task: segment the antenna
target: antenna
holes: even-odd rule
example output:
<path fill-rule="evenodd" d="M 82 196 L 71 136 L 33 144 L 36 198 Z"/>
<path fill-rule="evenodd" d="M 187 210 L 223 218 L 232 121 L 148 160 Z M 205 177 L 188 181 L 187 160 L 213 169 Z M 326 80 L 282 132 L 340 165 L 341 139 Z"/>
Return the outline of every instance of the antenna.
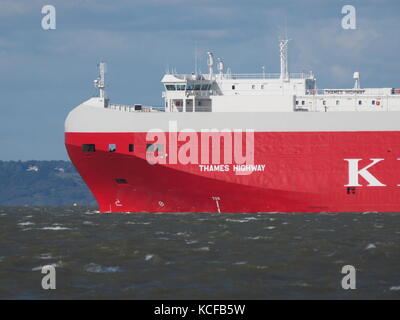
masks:
<path fill-rule="evenodd" d="M 285 39 L 288 39 L 287 24 L 287 16 L 285 12 L 284 20 L 285 26 L 284 25 L 285 30 L 284 28 L 285 34 Z"/>
<path fill-rule="evenodd" d="M 197 40 L 195 43 L 195 74 L 199 73 L 197 71 L 198 66 L 197 68 L 198 63 L 197 50 Z"/>
<path fill-rule="evenodd" d="M 229 78 L 230 80 L 232 72 L 230 67 L 228 67 L 226 72 L 227 78 Z"/>
<path fill-rule="evenodd" d="M 224 68 L 224 64 L 222 59 L 220 58 L 218 58 L 218 70 L 220 75 L 222 76 Z"/>
<path fill-rule="evenodd" d="M 211 52 L 207 52 L 208 56 L 208 63 L 209 69 L 210 81 L 212 77 L 213 76 L 214 68 L 214 58 L 212 53 Z"/>
<path fill-rule="evenodd" d="M 94 81 L 94 86 L 99 89 L 99 97 L 103 99 L 106 97 L 105 92 L 105 86 L 106 88 L 105 82 L 106 64 L 105 62 L 101 62 L 98 64 L 99 72 L 99 77 L 95 80 Z"/>
<path fill-rule="evenodd" d="M 288 80 L 289 79 L 288 64 L 288 43 L 290 40 L 286 38 L 279 41 L 280 45 L 280 58 L 281 70 L 280 79 L 284 80 Z"/>
<path fill-rule="evenodd" d="M 288 60 L 288 43 L 291 39 L 288 39 L 287 28 L 287 18 L 286 13 L 284 19 L 285 24 L 284 29 L 284 34 L 285 32 L 284 39 L 279 40 L 280 48 L 280 55 L 281 73 L 280 78 L 283 80 L 287 80 L 289 79 Z"/>

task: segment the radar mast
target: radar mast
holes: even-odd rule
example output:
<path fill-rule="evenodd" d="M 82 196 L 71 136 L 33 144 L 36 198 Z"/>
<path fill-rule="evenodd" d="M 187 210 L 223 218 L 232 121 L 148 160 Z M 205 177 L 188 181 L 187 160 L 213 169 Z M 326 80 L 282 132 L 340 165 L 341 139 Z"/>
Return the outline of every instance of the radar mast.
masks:
<path fill-rule="evenodd" d="M 106 85 L 105 82 L 106 64 L 105 62 L 101 62 L 98 64 L 99 72 L 99 77 L 95 80 L 94 81 L 94 86 L 99 89 L 99 96 L 101 99 L 105 99 L 106 98 L 105 89 Z"/>

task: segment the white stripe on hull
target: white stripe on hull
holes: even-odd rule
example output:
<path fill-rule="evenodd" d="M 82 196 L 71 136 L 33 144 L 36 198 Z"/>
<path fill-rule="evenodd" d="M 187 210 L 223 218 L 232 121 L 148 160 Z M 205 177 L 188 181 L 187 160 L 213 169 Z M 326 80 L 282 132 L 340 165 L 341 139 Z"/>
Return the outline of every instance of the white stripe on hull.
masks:
<path fill-rule="evenodd" d="M 72 110 L 65 121 L 65 132 L 145 132 L 156 128 L 167 132 L 171 121 L 177 121 L 178 131 L 189 128 L 198 131 L 205 129 L 215 129 L 219 131 L 223 129 L 251 129 L 257 132 L 318 132 L 335 131 L 339 132 L 374 131 L 398 131 L 400 127 L 400 112 L 393 111 L 321 112 L 255 112 L 251 113 L 239 112 L 197 112 L 193 113 L 157 112 L 128 112 L 104 108 L 90 104 L 91 99 Z"/>

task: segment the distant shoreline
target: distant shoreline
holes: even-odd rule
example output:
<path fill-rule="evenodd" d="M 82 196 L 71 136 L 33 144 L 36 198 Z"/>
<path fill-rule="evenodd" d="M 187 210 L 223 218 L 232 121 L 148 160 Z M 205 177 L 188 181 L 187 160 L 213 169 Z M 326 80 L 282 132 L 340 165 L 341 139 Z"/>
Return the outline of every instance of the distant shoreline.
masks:
<path fill-rule="evenodd" d="M 75 206 L 96 206 L 97 204 L 93 196 L 70 161 L 60 160 L 46 160 L 40 161 L 32 160 L 30 161 L 0 161 L 0 206 L 13 207 L 17 206 L 21 207 L 28 206 Z"/>

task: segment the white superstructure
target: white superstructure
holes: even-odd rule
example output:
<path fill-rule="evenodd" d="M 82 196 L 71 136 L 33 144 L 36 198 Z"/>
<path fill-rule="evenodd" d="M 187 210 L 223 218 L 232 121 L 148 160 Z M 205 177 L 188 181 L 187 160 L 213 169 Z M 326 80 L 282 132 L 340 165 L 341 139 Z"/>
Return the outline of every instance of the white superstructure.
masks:
<path fill-rule="evenodd" d="M 342 89 L 318 89 L 313 72 L 293 74 L 288 72 L 287 41 L 281 40 L 280 47 L 281 73 L 276 74 L 263 73 L 259 74 L 233 74 L 229 71 L 225 71 L 224 62 L 219 58 L 215 61 L 214 56 L 211 52 L 207 52 L 209 69 L 207 74 L 186 74 L 166 73 L 162 79 L 164 87 L 163 96 L 165 104 L 161 109 L 139 104 L 131 105 L 123 105 L 110 103 L 105 94 L 105 65 L 100 63 L 100 75 L 94 84 L 100 91 L 99 97 L 88 100 L 70 112 L 65 125 L 66 132 L 144 132 L 152 128 L 169 129 L 170 121 L 177 121 L 186 128 L 199 130 L 206 127 L 217 128 L 252 128 L 256 131 L 264 132 L 287 131 L 397 131 L 400 113 L 400 89 L 388 88 L 362 88 L 358 71 L 353 76 L 355 83 L 354 88 Z M 217 72 L 213 71 L 216 64 Z"/>
<path fill-rule="evenodd" d="M 189 113 L 198 112 L 299 112 L 380 111 L 400 111 L 400 89 L 390 88 L 361 88 L 360 72 L 354 72 L 353 77 L 355 81 L 354 88 L 342 89 L 318 89 L 316 79 L 313 72 L 305 73 L 289 73 L 288 64 L 288 40 L 280 40 L 280 73 L 265 73 L 264 66 L 262 74 L 232 74 L 229 69 L 225 70 L 223 60 L 219 57 L 216 63 L 212 52 L 207 52 L 207 59 L 209 72 L 205 74 L 194 73 L 188 74 L 166 73 L 161 80 L 165 88 L 161 95 L 164 99 L 164 111 Z M 112 104 L 108 101 L 105 91 L 106 86 L 105 79 L 106 66 L 103 61 L 99 65 L 99 78 L 94 81 L 95 87 L 99 89 L 99 95 L 98 102 L 100 106 L 110 109 L 131 112 L 158 112 L 162 110 L 139 104 L 131 105 Z M 218 73 L 213 72 L 216 64 Z"/>
<path fill-rule="evenodd" d="M 292 74 L 288 72 L 288 40 L 280 40 L 280 58 L 281 72 L 277 74 L 264 73 L 260 74 L 233 74 L 225 72 L 222 60 L 218 59 L 218 73 L 214 74 L 214 58 L 212 53 L 208 52 L 208 58 L 209 74 L 166 74 L 162 79 L 165 89 L 162 96 L 165 100 L 165 112 L 279 112 L 312 111 L 326 112 L 331 111 L 400 111 L 400 90 L 392 88 L 361 88 L 359 71 L 354 73 L 355 85 L 353 89 L 317 89 L 316 79 L 313 72 Z"/>

